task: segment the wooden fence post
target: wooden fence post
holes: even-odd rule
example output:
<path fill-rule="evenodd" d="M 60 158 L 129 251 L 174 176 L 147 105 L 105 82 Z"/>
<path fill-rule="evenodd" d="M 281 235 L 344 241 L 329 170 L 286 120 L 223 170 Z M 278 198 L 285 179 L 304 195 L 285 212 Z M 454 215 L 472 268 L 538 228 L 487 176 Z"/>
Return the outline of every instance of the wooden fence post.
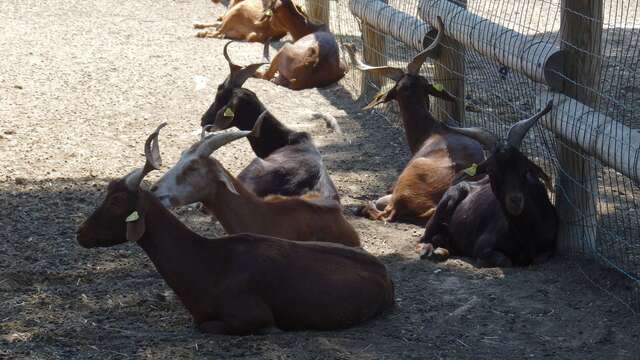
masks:
<path fill-rule="evenodd" d="M 447 90 L 458 98 L 458 102 L 454 103 L 435 98 L 434 105 L 432 111 L 436 119 L 442 122 L 448 123 L 450 118 L 457 120 L 460 124 L 464 124 L 465 105 L 464 104 L 465 91 L 464 78 L 465 71 L 464 56 L 465 50 L 464 46 L 452 38 L 445 36 L 442 41 L 441 49 L 439 53 L 438 61 L 435 65 L 434 70 L 434 82 L 442 84 Z M 466 7 L 467 0 L 455 0 L 461 6 Z M 433 33 L 435 38 L 435 31 Z"/>
<path fill-rule="evenodd" d="M 325 24 L 329 27 L 330 13 L 330 0 L 305 0 L 305 7 L 307 14 L 311 19 Z"/>
<path fill-rule="evenodd" d="M 556 203 L 558 212 L 562 220 L 559 231 L 559 251 L 580 250 L 592 255 L 596 250 L 597 220 L 596 194 L 598 190 L 597 176 L 591 157 L 577 148 L 558 143 L 557 152 L 562 171 L 559 175 L 556 186 L 557 199 Z M 563 93 L 593 108 L 597 108 L 597 96 L 593 89 L 598 87 L 601 68 L 600 54 L 603 13 L 603 0 L 562 0 L 562 11 L 561 34 L 563 42 L 562 48 L 567 51 L 567 60 L 565 64 L 565 73 L 568 78 L 563 85 Z"/>
<path fill-rule="evenodd" d="M 386 52 L 385 35 L 378 31 L 371 25 L 364 21 L 362 21 L 363 56 L 364 62 L 374 66 L 382 66 L 387 65 L 387 61 L 385 55 Z M 368 72 L 362 75 L 361 90 L 361 97 L 367 97 L 371 91 L 375 91 L 375 89 L 369 87 L 370 84 L 380 89 L 384 83 L 384 78 Z M 380 2 L 387 3 L 387 0 L 380 0 Z"/>

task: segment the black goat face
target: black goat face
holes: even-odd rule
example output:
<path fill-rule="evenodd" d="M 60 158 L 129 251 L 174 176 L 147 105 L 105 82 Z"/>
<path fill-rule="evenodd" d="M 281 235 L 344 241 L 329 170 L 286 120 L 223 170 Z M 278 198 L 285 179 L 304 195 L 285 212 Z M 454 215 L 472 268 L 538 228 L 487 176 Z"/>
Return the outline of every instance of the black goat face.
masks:
<path fill-rule="evenodd" d="M 517 149 L 509 145 L 503 144 L 498 144 L 491 157 L 484 162 L 481 168 L 489 174 L 492 189 L 502 207 L 509 215 L 516 216 L 520 215 L 524 209 L 527 196 L 529 170 L 531 162 Z"/>
<path fill-rule="evenodd" d="M 214 101 L 209 108 L 204 114 L 201 119 L 201 126 L 204 127 L 210 125 L 214 125 L 220 129 L 228 128 L 229 124 L 226 127 L 220 126 L 224 124 L 216 124 L 216 120 L 220 117 L 222 121 L 224 118 L 224 112 L 229 105 L 233 97 L 233 87 L 227 85 L 229 78 L 225 82 L 219 85 L 216 94 Z M 229 117 L 229 123 L 230 123 L 233 118 Z"/>
<path fill-rule="evenodd" d="M 402 101 L 406 99 L 425 99 L 428 110 L 430 105 L 429 96 L 437 97 L 452 102 L 456 101 L 455 97 L 449 93 L 443 88 L 439 89 L 435 87 L 425 78 L 419 75 L 414 75 L 406 73 L 396 83 L 392 88 L 377 95 L 375 99 L 368 105 L 364 108 L 367 109 L 372 108 L 379 104 L 388 102 L 392 100 Z"/>

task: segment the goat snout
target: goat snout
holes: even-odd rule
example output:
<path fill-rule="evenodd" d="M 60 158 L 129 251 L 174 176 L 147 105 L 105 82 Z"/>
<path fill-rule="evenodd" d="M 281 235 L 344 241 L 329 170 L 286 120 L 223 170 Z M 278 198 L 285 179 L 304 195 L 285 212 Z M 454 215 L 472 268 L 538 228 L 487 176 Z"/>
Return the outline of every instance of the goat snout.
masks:
<path fill-rule="evenodd" d="M 524 205 L 524 196 L 521 194 L 511 194 L 506 197 L 506 209 L 510 214 L 514 215 L 518 215 L 523 211 Z"/>

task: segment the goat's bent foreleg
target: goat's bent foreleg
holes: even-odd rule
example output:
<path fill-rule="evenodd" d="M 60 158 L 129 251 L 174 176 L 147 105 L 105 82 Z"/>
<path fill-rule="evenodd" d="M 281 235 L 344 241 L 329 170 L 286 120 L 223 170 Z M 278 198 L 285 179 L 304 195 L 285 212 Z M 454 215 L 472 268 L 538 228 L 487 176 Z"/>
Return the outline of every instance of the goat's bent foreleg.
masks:
<path fill-rule="evenodd" d="M 285 44 L 278 52 L 274 57 L 271 62 L 268 69 L 263 73 L 261 74 L 257 72 L 261 78 L 265 79 L 266 80 L 270 80 L 276 76 L 274 75 L 278 72 L 283 52 L 291 45 Z"/>
<path fill-rule="evenodd" d="M 209 23 L 194 23 L 193 26 L 194 29 L 202 29 L 214 27 L 215 28 L 221 26 L 221 22 L 219 21 L 215 21 L 217 22 Z"/>

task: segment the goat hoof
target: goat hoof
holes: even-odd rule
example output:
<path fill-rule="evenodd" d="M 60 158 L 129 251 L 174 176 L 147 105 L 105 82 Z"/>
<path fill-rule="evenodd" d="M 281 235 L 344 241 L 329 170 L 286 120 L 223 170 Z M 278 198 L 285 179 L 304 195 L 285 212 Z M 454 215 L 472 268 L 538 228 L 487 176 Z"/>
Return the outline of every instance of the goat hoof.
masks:
<path fill-rule="evenodd" d="M 420 255 L 420 259 L 428 259 L 433 253 L 434 249 L 432 244 L 430 243 L 418 243 L 416 246 L 416 250 Z"/>
<path fill-rule="evenodd" d="M 438 262 L 446 261 L 449 257 L 449 252 L 448 250 L 444 248 L 439 247 L 434 250 L 432 255 L 430 259 L 433 261 Z"/>

